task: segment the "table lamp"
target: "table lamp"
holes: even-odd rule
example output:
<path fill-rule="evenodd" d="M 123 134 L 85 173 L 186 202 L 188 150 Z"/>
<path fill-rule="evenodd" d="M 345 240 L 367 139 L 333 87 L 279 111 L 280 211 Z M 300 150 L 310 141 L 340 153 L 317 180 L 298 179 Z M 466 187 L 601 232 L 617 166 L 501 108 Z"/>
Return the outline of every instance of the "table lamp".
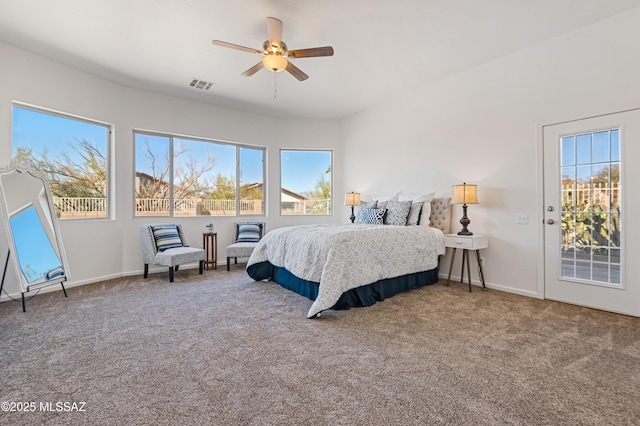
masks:
<path fill-rule="evenodd" d="M 454 185 L 453 187 L 452 204 L 463 204 L 463 215 L 460 221 L 462 225 L 462 230 L 458 232 L 458 235 L 473 235 L 473 233 L 469 231 L 467 227 L 471 222 L 467 216 L 467 204 L 477 204 L 478 202 L 476 192 L 477 185 L 464 183 L 461 185 Z"/>
<path fill-rule="evenodd" d="M 351 207 L 351 215 L 350 217 L 351 223 L 354 223 L 355 219 L 354 211 L 354 207 L 359 205 L 360 201 L 360 193 L 351 192 L 350 193 L 346 193 L 345 200 L 345 205 Z"/>

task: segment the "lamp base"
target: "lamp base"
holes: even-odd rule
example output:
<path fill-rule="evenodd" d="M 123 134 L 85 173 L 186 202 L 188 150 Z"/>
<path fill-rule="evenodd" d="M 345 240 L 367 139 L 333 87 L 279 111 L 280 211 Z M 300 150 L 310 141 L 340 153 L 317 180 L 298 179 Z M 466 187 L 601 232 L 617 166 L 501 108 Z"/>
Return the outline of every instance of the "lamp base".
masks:
<path fill-rule="evenodd" d="M 351 206 L 351 215 L 350 217 L 351 223 L 354 223 L 356 216 L 355 218 L 354 211 L 354 206 Z"/>
<path fill-rule="evenodd" d="M 474 234 L 470 231 L 469 231 L 467 227 L 470 223 L 471 222 L 467 216 L 467 205 L 463 203 L 463 216 L 460 221 L 462 225 L 462 230 L 458 232 L 458 235 L 472 235 Z"/>

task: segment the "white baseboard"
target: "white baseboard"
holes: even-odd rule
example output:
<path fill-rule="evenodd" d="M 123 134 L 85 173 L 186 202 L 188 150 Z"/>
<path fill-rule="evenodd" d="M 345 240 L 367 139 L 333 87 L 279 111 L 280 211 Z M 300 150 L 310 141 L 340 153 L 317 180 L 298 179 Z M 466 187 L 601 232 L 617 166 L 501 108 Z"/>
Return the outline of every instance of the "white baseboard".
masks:
<path fill-rule="evenodd" d="M 488 288 L 529 297 L 536 298 L 540 298 L 536 291 L 530 291 L 497 284 L 490 283 L 485 281 L 485 286 Z M 460 284 L 460 276 L 455 276 L 451 275 L 451 282 L 456 282 L 454 283 Z M 478 280 L 472 279 L 471 283 L 475 286 L 481 287 L 482 283 Z M 445 280 L 447 279 L 448 274 L 441 273 L 438 278 Z M 468 286 L 468 281 L 464 281 L 463 285 Z"/>
<path fill-rule="evenodd" d="M 139 270 L 129 271 L 121 273 L 98 276 L 83 280 L 73 281 L 68 281 L 63 283 L 66 290 L 67 289 L 81 286 L 129 276 L 143 276 L 143 269 Z M 24 294 L 26 299 L 27 298 L 36 294 L 43 294 L 58 291 L 62 292 L 62 286 L 55 284 L 45 287 Z M 3 302 L 13 300 L 21 301 L 21 293 L 19 292 L 9 293 L 9 297 L 5 293 L 5 289 L 0 295 L 0 303 Z M 149 267 L 149 273 L 153 273 L 168 272 L 168 267 Z M 180 265 L 181 270 L 198 268 L 199 265 L 196 263 L 192 265 Z M 218 262 L 218 266 L 220 266 L 220 262 Z"/>
<path fill-rule="evenodd" d="M 76 281 L 71 281 L 63 282 L 65 289 L 76 287 L 121 277 L 123 274 L 112 274 L 96 277 L 92 277 L 91 279 Z M 57 283 L 36 290 L 25 293 L 25 299 L 36 294 L 43 294 L 58 291 L 62 292 L 62 286 Z M 3 290 L 3 292 L 0 296 L 0 302 L 11 300 L 21 300 L 21 292 L 9 293 L 8 297 Z"/>

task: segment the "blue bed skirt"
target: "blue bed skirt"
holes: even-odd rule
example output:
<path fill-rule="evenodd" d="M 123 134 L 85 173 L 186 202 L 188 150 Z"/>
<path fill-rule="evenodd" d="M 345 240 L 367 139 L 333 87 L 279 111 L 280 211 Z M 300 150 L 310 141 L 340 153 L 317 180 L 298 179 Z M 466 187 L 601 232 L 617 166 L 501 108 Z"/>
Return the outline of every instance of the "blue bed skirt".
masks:
<path fill-rule="evenodd" d="M 355 288 L 343 293 L 340 299 L 331 309 L 338 310 L 348 309 L 352 307 L 362 307 L 372 305 L 396 294 L 420 287 L 433 284 L 438 281 L 438 267 L 432 270 L 415 273 L 393 278 L 384 279 L 371 284 Z M 274 281 L 284 287 L 312 300 L 317 299 L 319 283 L 300 279 L 284 268 L 275 266 L 266 261 L 248 266 L 247 271 L 250 277 L 256 281 L 265 280 Z"/>

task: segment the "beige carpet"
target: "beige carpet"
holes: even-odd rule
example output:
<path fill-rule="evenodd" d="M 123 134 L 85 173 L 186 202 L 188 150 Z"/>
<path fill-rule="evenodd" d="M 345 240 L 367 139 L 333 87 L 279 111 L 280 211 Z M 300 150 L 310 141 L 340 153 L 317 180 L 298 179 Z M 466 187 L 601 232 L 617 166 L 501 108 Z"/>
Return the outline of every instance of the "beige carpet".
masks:
<path fill-rule="evenodd" d="M 149 279 L 133 277 L 69 289 L 67 299 L 59 292 L 43 294 L 27 302 L 27 314 L 22 314 L 19 302 L 0 303 L 0 401 L 35 402 L 35 412 L 0 412 L 0 424 L 225 425 L 640 425 L 640 319 L 493 291 L 468 293 L 463 284 L 435 285 L 402 294 L 368 308 L 326 312 L 319 320 L 304 318 L 311 302 L 272 283 L 254 283 L 239 266 L 234 271 L 178 271 L 175 283 L 169 284 L 166 273 L 151 275 Z M 82 412 L 63 411 L 73 403 L 86 403 Z"/>

